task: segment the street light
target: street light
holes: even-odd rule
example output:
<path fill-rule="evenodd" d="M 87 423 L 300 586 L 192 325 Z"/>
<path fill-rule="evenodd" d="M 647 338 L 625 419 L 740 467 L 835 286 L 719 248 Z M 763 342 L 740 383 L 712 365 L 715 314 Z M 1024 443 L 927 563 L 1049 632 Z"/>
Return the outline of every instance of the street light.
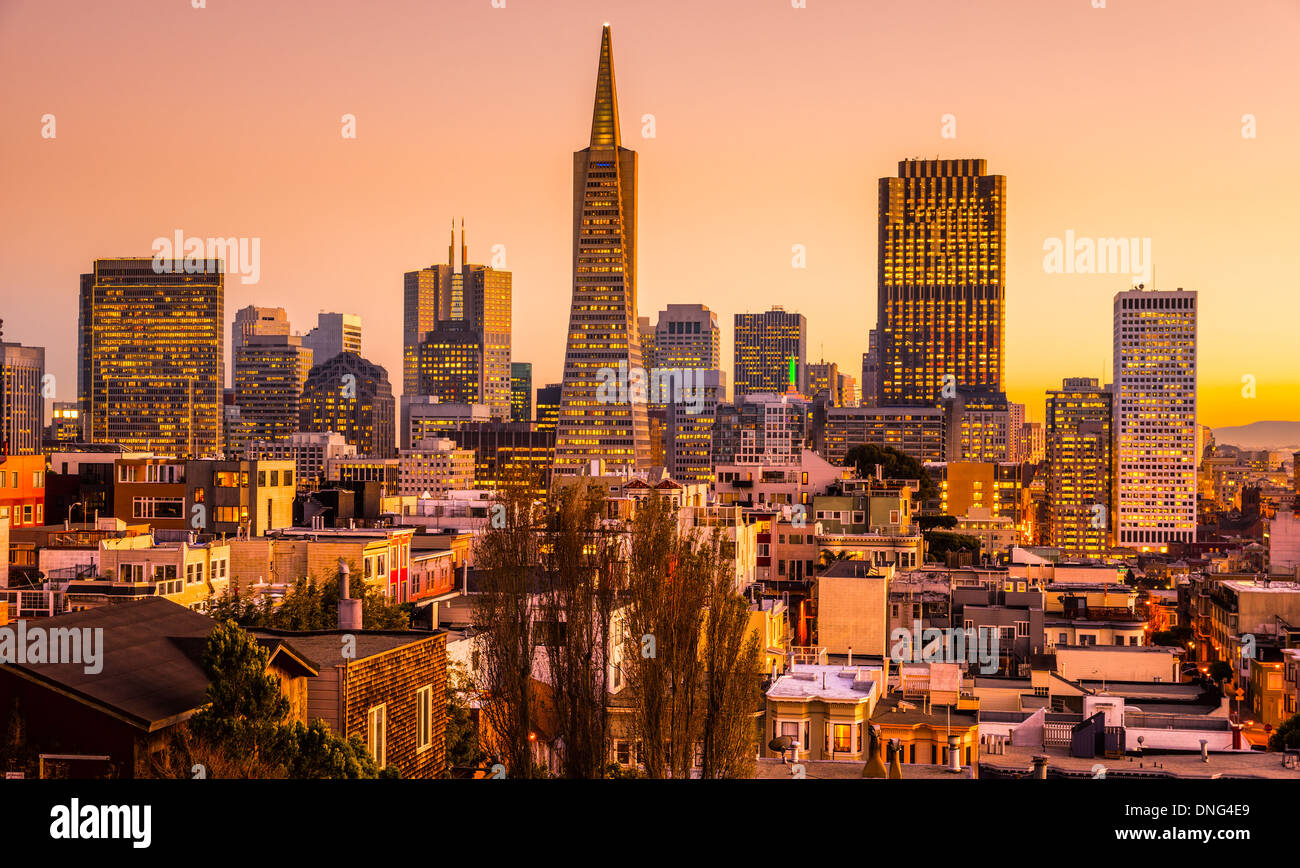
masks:
<path fill-rule="evenodd" d="M 85 516 L 85 502 L 83 501 L 69 504 L 65 523 L 70 530 L 71 513 L 73 508 L 79 506 L 82 508 L 83 516 L 83 523 Z"/>

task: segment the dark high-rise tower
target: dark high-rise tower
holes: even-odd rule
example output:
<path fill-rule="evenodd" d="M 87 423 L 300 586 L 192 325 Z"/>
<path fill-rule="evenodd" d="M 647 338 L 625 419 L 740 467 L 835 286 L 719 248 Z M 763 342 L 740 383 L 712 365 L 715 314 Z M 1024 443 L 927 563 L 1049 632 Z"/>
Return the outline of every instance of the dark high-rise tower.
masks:
<path fill-rule="evenodd" d="M 609 386 L 612 376 L 635 379 L 643 364 L 637 312 L 636 277 L 636 221 L 637 173 L 636 152 L 621 146 L 610 29 L 603 29 L 589 147 L 574 154 L 574 280 L 555 453 L 555 473 L 563 475 L 580 474 L 591 459 L 602 459 L 610 471 L 643 467 L 651 462 L 647 404 L 631 391 Z"/>
<path fill-rule="evenodd" d="M 879 368 L 878 395 L 879 406 L 936 405 L 943 399 L 945 383 L 1000 392 L 1003 388 L 1005 335 L 1005 242 L 1006 176 L 986 174 L 986 161 L 974 159 L 953 160 L 907 160 L 899 163 L 899 177 L 879 180 L 878 297 Z"/>

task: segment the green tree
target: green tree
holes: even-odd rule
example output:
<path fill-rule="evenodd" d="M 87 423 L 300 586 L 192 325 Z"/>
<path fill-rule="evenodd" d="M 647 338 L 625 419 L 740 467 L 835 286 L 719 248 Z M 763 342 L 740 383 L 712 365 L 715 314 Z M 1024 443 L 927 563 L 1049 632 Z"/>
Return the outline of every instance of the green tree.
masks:
<path fill-rule="evenodd" d="M 282 692 L 278 678 L 267 673 L 268 652 L 233 621 L 218 624 L 209 636 L 200 662 L 209 680 L 208 703 L 173 733 L 171 752 L 155 771 L 166 777 L 192 777 L 200 767 L 205 777 L 242 778 L 366 778 L 399 776 L 396 768 L 380 771 L 359 737 L 344 738 L 331 732 L 319 718 L 306 727 L 299 721 L 287 722 L 291 705 Z"/>
<path fill-rule="evenodd" d="M 891 447 L 868 444 L 861 444 L 849 448 L 844 460 L 844 466 L 854 468 L 859 477 L 864 478 L 875 476 L 876 465 L 883 465 L 883 477 L 889 479 L 917 479 L 921 483 L 917 498 L 922 502 L 938 498 L 939 494 L 937 487 L 920 461 Z"/>
<path fill-rule="evenodd" d="M 1270 751 L 1280 751 L 1284 749 L 1300 749 L 1300 713 L 1280 724 L 1270 737 L 1268 747 Z"/>
<path fill-rule="evenodd" d="M 1219 684 L 1229 681 L 1233 678 L 1233 669 L 1226 661 L 1215 661 L 1209 668 L 1208 674 L 1213 681 Z"/>
<path fill-rule="evenodd" d="M 218 621 L 232 621 L 243 627 L 265 626 L 294 631 L 326 630 L 336 628 L 339 596 L 339 581 L 337 577 L 322 581 L 313 575 L 297 579 L 276 606 L 269 595 L 263 595 L 260 602 L 230 586 L 209 603 L 208 615 Z M 362 600 L 362 624 L 366 630 L 405 630 L 409 628 L 412 605 L 395 603 L 376 587 L 370 586 L 352 568 L 349 586 L 351 598 Z"/>
<path fill-rule="evenodd" d="M 980 541 L 977 537 L 943 531 L 930 531 L 926 536 L 928 557 L 933 561 L 944 562 L 948 553 L 956 551 L 966 551 L 971 552 L 973 560 L 978 560 L 981 546 Z"/>
<path fill-rule="evenodd" d="M 448 769 L 457 768 L 477 768 L 488 758 L 480 741 L 477 721 L 467 700 L 474 690 L 462 663 L 449 663 L 446 693 L 447 715 L 445 742 Z"/>
<path fill-rule="evenodd" d="M 958 523 L 957 517 L 949 515 L 917 514 L 913 516 L 914 522 L 919 530 L 924 533 L 935 529 L 951 529 L 957 527 Z"/>
<path fill-rule="evenodd" d="M 846 551 L 833 551 L 825 549 L 820 552 L 817 564 L 820 569 L 825 570 L 838 561 L 853 559 L 853 553 Z"/>

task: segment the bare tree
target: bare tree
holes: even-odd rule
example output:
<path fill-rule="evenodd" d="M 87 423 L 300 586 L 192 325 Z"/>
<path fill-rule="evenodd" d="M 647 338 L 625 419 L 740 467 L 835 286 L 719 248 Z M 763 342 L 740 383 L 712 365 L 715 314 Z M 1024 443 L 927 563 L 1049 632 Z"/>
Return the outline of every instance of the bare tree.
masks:
<path fill-rule="evenodd" d="M 474 602 L 474 622 L 481 642 L 480 689 L 483 715 L 487 721 L 486 742 L 490 753 L 505 764 L 511 777 L 528 778 L 534 776 L 530 736 L 533 732 L 532 679 L 536 598 L 530 580 L 539 559 L 537 536 L 538 511 L 530 492 L 531 481 L 521 478 L 506 479 L 499 489 L 500 497 L 491 509 L 489 525 L 476 547 L 476 563 L 481 581 Z"/>
<path fill-rule="evenodd" d="M 706 549 L 706 556 L 710 566 L 704 636 L 705 713 L 702 728 L 702 778 L 749 778 L 754 774 L 757 736 L 755 718 L 761 706 L 761 664 L 759 636 L 749 629 L 749 605 L 745 597 L 735 591 L 733 568 L 729 557 L 728 542 L 715 533 Z"/>
<path fill-rule="evenodd" d="M 674 512 L 666 502 L 655 498 L 639 506 L 631 533 L 626 616 L 625 665 L 629 693 L 633 700 L 632 735 L 640 740 L 645 773 L 652 778 L 688 778 L 693 765 L 694 748 L 700 733 L 701 714 L 700 689 L 701 661 L 699 646 L 708 566 L 693 538 L 680 534 Z"/>
<path fill-rule="evenodd" d="M 602 519 L 602 491 L 591 486 L 577 483 L 553 490 L 547 512 L 544 538 L 545 568 L 539 615 L 545 626 L 542 633 L 560 733 L 564 741 L 562 760 L 565 776 L 575 778 L 601 778 L 609 756 L 609 669 L 613 619 L 625 566 L 619 551 L 619 530 L 606 528 Z"/>

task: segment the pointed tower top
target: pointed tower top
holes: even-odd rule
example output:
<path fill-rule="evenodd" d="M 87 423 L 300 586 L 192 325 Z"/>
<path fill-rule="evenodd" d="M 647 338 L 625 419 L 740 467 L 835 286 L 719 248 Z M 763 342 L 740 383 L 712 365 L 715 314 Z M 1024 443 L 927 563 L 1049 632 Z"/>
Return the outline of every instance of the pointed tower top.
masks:
<path fill-rule="evenodd" d="M 616 90 L 612 56 L 612 43 L 610 27 L 606 23 L 603 28 L 590 141 L 590 148 L 614 149 L 621 146 Z"/>

